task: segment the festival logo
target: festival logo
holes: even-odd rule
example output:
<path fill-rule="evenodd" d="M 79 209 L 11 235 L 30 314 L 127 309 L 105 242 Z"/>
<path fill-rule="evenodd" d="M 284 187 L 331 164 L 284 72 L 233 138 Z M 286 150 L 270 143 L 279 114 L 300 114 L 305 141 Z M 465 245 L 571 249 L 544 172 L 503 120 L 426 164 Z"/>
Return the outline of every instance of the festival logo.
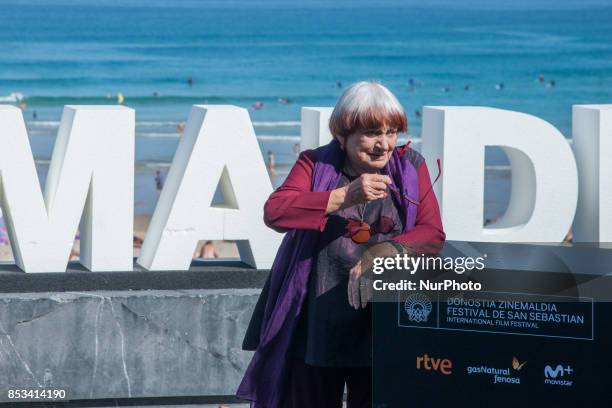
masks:
<path fill-rule="evenodd" d="M 419 293 L 409 295 L 404 304 L 404 308 L 409 320 L 415 322 L 427 322 L 432 309 L 432 304 L 428 297 Z"/>
<path fill-rule="evenodd" d="M 556 366 L 546 365 L 544 368 L 544 377 L 545 375 L 544 383 L 550 385 L 569 386 L 573 386 L 573 381 L 568 379 L 568 377 L 571 377 L 574 371 L 568 364 L 565 368 L 562 364 L 557 364 Z"/>

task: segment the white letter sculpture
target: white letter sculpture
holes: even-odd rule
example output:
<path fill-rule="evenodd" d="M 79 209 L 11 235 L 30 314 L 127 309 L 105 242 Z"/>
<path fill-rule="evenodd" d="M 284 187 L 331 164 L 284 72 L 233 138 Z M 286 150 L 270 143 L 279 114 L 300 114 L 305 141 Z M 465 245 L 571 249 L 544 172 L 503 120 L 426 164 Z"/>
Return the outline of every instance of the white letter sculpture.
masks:
<path fill-rule="evenodd" d="M 574 105 L 573 110 L 572 126 L 573 148 L 578 164 L 579 180 L 579 196 L 577 213 L 574 221 L 573 234 L 574 242 L 607 243 L 612 242 L 612 159 L 612 105 Z"/>
<path fill-rule="evenodd" d="M 436 159 L 440 157 L 443 167 L 441 180 L 436 186 L 436 195 L 440 199 L 444 226 L 448 239 L 487 242 L 561 242 L 571 226 L 577 203 L 578 185 L 576 164 L 569 144 L 558 130 L 546 121 L 531 115 L 517 112 L 483 107 L 425 107 L 423 112 L 422 151 L 428 163 L 432 175 L 437 174 Z M 509 158 L 512 173 L 511 196 L 508 208 L 503 217 L 491 227 L 483 228 L 484 162 L 486 146 L 500 146 Z"/>
<path fill-rule="evenodd" d="M 81 247 L 80 262 L 91 271 L 132 271 L 133 263 L 132 241 L 133 237 L 134 147 L 134 110 L 118 106 L 65 106 L 46 182 L 43 199 L 21 110 L 11 106 L 0 106 L 1 141 L 0 154 L 0 198 L 16 263 L 25 272 L 65 272 L 80 219 Z"/>
<path fill-rule="evenodd" d="M 245 109 L 233 106 L 213 105 L 195 105 L 191 112 L 150 225 L 137 262 L 148 270 L 188 270 L 198 241 L 205 239 L 238 240 L 238 250 L 243 261 L 257 268 L 270 268 L 280 242 L 281 235 L 266 227 L 263 221 L 263 205 L 273 190 L 248 113 Z M 224 208 L 210 207 L 219 180 L 226 202 Z"/>
<path fill-rule="evenodd" d="M 301 111 L 301 142 L 300 149 L 303 150 L 313 149 L 327 144 L 333 139 L 329 127 L 329 121 L 333 108 L 325 107 L 303 107 Z"/>

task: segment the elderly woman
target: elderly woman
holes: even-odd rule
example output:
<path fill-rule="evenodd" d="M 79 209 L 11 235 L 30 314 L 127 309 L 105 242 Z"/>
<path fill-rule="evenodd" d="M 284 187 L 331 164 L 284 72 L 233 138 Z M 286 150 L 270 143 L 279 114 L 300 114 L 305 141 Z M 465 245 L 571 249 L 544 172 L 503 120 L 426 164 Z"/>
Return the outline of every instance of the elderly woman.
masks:
<path fill-rule="evenodd" d="M 244 348 L 256 351 L 238 391 L 237 396 L 252 401 L 252 407 L 318 407 L 341 407 L 345 384 L 348 391 L 348 407 L 371 407 L 371 353 L 372 347 L 370 289 L 362 274 L 370 265 L 362 264 L 366 254 L 374 247 L 377 255 L 394 255 L 398 252 L 431 253 L 438 251 L 445 238 L 435 195 L 431 193 L 430 177 L 423 156 L 406 146 L 396 147 L 399 132 L 407 132 L 407 118 L 399 102 L 388 89 L 378 83 L 360 82 L 348 87 L 340 98 L 332 114 L 329 125 L 334 140 L 327 145 L 302 153 L 283 184 L 269 198 L 265 206 L 265 223 L 276 231 L 287 232 L 259 300 L 245 339 Z"/>

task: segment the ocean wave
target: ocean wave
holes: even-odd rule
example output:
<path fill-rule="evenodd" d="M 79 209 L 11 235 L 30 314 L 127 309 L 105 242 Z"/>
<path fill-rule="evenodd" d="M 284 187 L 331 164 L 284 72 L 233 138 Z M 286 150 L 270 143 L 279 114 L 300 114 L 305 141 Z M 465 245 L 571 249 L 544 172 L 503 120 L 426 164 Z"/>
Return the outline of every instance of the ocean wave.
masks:
<path fill-rule="evenodd" d="M 147 132 L 141 133 L 137 132 L 135 137 L 150 138 L 177 138 L 180 136 L 178 133 L 172 132 Z"/>
<path fill-rule="evenodd" d="M 136 122 L 136 127 L 155 127 L 172 126 L 176 126 L 181 121 L 143 121 L 141 122 Z M 27 125 L 38 127 L 59 127 L 60 121 L 29 120 L 31 121 L 27 121 Z"/>
<path fill-rule="evenodd" d="M 252 122 L 254 127 L 297 127 L 301 126 L 301 122 L 299 121 L 255 121 L 253 122 Z"/>
<path fill-rule="evenodd" d="M 175 126 L 179 123 L 182 123 L 179 121 L 144 121 L 140 122 L 136 122 L 136 126 L 139 127 L 152 127 L 171 126 Z"/>
<path fill-rule="evenodd" d="M 301 138 L 300 136 L 292 135 L 256 135 L 257 139 L 263 141 L 285 141 L 300 142 Z"/>
<path fill-rule="evenodd" d="M 485 165 L 485 169 L 486 171 L 495 172 L 504 172 L 511 171 L 511 166 L 509 165 Z"/>
<path fill-rule="evenodd" d="M 279 141 L 300 142 L 300 136 L 290 135 L 256 135 L 256 139 L 263 141 Z M 145 132 L 141 133 L 136 133 L 136 137 L 149 138 L 177 138 L 181 136 L 177 133 L 173 132 Z"/>
<path fill-rule="evenodd" d="M 301 121 L 253 121 L 252 123 L 254 127 L 264 127 L 268 128 L 281 127 L 301 127 Z M 136 127 L 152 127 L 175 126 L 180 123 L 184 123 L 186 121 L 140 121 L 136 123 Z M 31 126 L 42 127 L 59 127 L 60 121 L 38 120 L 31 120 L 26 123 Z"/>
<path fill-rule="evenodd" d="M 0 96 L 0 102 L 9 102 L 16 103 L 21 101 L 24 99 L 24 95 L 20 93 L 16 92 L 13 92 L 6 96 Z"/>
<path fill-rule="evenodd" d="M 282 97 L 288 98 L 292 101 L 291 105 L 307 106 L 321 100 L 335 100 L 335 95 L 318 94 L 314 95 L 238 95 L 234 96 L 204 95 L 133 95 L 121 92 L 125 99 L 125 105 L 129 106 L 132 104 L 149 106 L 153 105 L 186 104 L 192 105 L 197 104 L 236 104 L 245 107 L 250 107 L 254 102 L 259 101 L 264 102 L 264 110 L 266 105 L 277 105 L 282 104 L 278 99 Z M 114 92 L 107 95 L 90 95 L 72 96 L 68 95 L 50 96 L 39 95 L 25 96 L 24 99 L 30 106 L 50 106 L 72 104 L 116 105 L 117 101 L 118 93 Z"/>
<path fill-rule="evenodd" d="M 168 168 L 171 166 L 171 162 L 153 161 L 139 161 L 137 162 L 136 163 L 136 169 L 141 169 L 139 170 L 147 169 L 151 169 Z"/>
<path fill-rule="evenodd" d="M 26 121 L 27 125 L 39 127 L 59 127 L 60 122 L 58 121 L 42 121 L 35 120 L 31 121 Z"/>

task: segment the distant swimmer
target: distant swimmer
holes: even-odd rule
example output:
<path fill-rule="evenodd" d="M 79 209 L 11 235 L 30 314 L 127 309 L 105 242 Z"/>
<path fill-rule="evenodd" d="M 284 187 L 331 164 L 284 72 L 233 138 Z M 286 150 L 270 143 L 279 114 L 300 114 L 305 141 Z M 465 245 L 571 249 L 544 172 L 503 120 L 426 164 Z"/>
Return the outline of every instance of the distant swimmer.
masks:
<path fill-rule="evenodd" d="M 336 81 L 336 87 L 338 88 L 342 88 L 342 82 L 340 81 Z"/>
<path fill-rule="evenodd" d="M 256 101 L 253 105 L 252 103 L 252 108 L 255 110 L 259 110 L 263 108 L 264 107 L 264 103 L 260 101 Z"/>
<path fill-rule="evenodd" d="M 467 84 L 464 86 L 464 90 L 466 91 L 469 91 L 470 90 L 470 86 L 471 85 Z"/>
<path fill-rule="evenodd" d="M 550 80 L 548 85 L 550 86 L 548 87 L 555 87 L 556 83 L 555 80 Z"/>
<path fill-rule="evenodd" d="M 503 90 L 504 88 L 504 83 L 502 82 L 497 84 L 496 83 L 495 88 L 497 90 Z"/>
<path fill-rule="evenodd" d="M 157 200 L 160 196 L 163 189 L 164 183 L 164 179 L 160 171 L 156 170 L 154 181 L 155 181 Z"/>
<path fill-rule="evenodd" d="M 450 87 L 444 87 L 443 90 L 445 92 L 450 92 Z"/>
<path fill-rule="evenodd" d="M 415 109 L 415 116 L 418 118 L 420 118 L 422 115 L 421 111 L 417 109 L 416 111 Z"/>
<path fill-rule="evenodd" d="M 184 132 L 185 127 L 185 123 L 183 122 L 179 122 L 176 126 L 176 128 L 177 134 L 182 135 Z"/>
<path fill-rule="evenodd" d="M 294 143 L 293 148 L 293 153 L 296 158 L 298 158 L 300 153 L 300 143 Z"/>
<path fill-rule="evenodd" d="M 25 110 L 25 109 L 27 106 L 26 102 L 22 101 L 20 102 L 19 102 L 18 106 L 21 110 Z"/>
<path fill-rule="evenodd" d="M 121 105 L 122 104 L 124 103 L 125 99 L 124 95 L 120 92 L 117 95 L 117 103 Z"/>
<path fill-rule="evenodd" d="M 539 82 L 542 83 L 545 81 L 545 78 L 543 74 L 539 74 L 538 79 Z"/>
<path fill-rule="evenodd" d="M 154 91 L 153 94 L 154 97 L 158 97 L 159 95 L 157 91 Z"/>
<path fill-rule="evenodd" d="M 187 83 L 189 87 L 192 87 L 194 83 L 194 81 L 192 77 L 190 77 L 187 79 Z"/>
<path fill-rule="evenodd" d="M 268 154 L 267 152 L 268 158 L 268 169 L 271 177 L 272 177 L 276 176 L 275 165 L 275 161 L 274 156 L 271 150 L 268 150 Z"/>
<path fill-rule="evenodd" d="M 34 110 L 32 114 L 32 118 L 35 119 L 37 119 L 37 112 Z"/>
<path fill-rule="evenodd" d="M 106 92 L 105 96 L 107 99 L 111 99 L 112 97 L 112 96 L 111 92 Z"/>
<path fill-rule="evenodd" d="M 415 82 L 413 78 L 411 78 L 408 80 L 409 86 L 409 92 L 415 91 L 414 90 L 415 86 Z"/>
<path fill-rule="evenodd" d="M 283 104 L 288 104 L 292 102 L 290 99 L 286 98 L 278 98 L 278 102 L 282 103 Z"/>

